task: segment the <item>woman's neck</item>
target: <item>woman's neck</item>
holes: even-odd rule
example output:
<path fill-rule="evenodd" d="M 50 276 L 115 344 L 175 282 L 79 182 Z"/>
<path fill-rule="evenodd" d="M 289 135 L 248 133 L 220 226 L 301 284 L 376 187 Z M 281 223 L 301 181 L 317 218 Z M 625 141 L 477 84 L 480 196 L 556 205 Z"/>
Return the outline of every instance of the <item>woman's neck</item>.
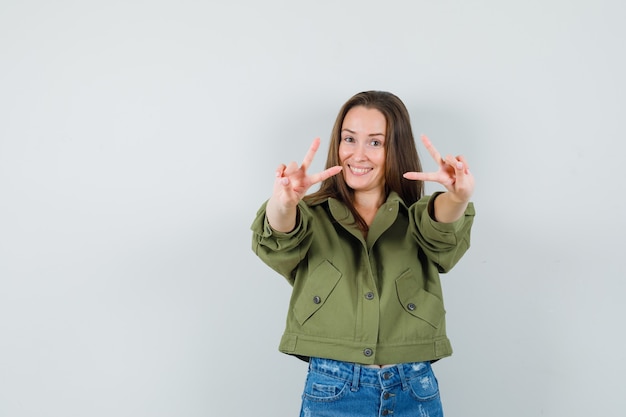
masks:
<path fill-rule="evenodd" d="M 364 220 L 369 227 L 371 225 L 377 212 L 379 207 L 384 203 L 385 198 L 382 192 L 355 192 L 353 203 L 355 208 L 359 214 Z"/>

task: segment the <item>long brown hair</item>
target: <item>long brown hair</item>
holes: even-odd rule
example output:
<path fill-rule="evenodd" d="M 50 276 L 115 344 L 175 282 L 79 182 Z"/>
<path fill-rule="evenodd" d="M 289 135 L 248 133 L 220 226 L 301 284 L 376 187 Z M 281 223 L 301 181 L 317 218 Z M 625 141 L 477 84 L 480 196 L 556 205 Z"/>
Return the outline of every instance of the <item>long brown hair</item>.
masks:
<path fill-rule="evenodd" d="M 340 165 L 339 150 L 343 122 L 348 111 L 354 107 L 359 106 L 380 111 L 386 119 L 385 158 L 385 195 L 394 190 L 402 198 L 406 205 L 411 205 L 423 196 L 423 182 L 404 179 L 402 175 L 406 172 L 418 172 L 422 170 L 415 144 L 408 112 L 404 104 L 398 97 L 391 93 L 382 91 L 367 91 L 356 94 L 345 103 L 340 110 L 333 127 L 326 164 L 326 168 Z M 343 174 L 330 177 L 321 183 L 319 190 L 305 197 L 305 201 L 310 204 L 318 203 L 330 197 L 340 200 L 350 209 L 360 229 L 368 231 L 368 226 L 358 213 L 353 203 L 354 191 L 346 183 Z"/>

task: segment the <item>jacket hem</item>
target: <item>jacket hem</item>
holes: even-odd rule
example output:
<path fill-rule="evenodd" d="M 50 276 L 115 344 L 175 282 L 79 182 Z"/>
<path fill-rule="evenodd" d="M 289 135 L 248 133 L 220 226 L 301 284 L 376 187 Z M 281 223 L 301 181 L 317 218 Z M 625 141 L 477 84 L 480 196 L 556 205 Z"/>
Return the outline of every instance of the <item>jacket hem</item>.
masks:
<path fill-rule="evenodd" d="M 304 335 L 285 333 L 282 338 L 279 347 L 280 352 L 295 356 L 305 361 L 312 357 L 317 357 L 362 364 L 375 364 L 382 365 L 387 364 L 434 361 L 450 356 L 453 352 L 450 341 L 447 337 L 441 337 L 433 340 L 419 341 L 409 344 L 394 344 L 378 345 L 374 343 L 360 342 L 351 342 L 343 340 L 335 340 L 331 339 L 323 340 Z"/>

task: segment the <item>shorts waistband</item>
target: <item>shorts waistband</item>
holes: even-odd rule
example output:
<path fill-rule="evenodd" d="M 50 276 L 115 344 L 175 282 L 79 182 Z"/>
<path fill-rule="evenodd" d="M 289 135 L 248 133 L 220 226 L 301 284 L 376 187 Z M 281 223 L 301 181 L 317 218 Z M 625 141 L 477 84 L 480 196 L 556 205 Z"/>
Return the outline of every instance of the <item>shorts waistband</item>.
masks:
<path fill-rule="evenodd" d="M 421 376 L 431 371 L 431 366 L 430 362 L 423 362 L 403 363 L 376 369 L 359 364 L 334 360 L 330 359 L 311 357 L 309 363 L 309 368 L 311 372 L 315 372 L 331 376 L 338 379 L 351 382 L 353 390 L 358 388 L 359 385 L 378 386 L 383 388 L 387 388 L 398 385 L 406 386 L 408 380 Z"/>

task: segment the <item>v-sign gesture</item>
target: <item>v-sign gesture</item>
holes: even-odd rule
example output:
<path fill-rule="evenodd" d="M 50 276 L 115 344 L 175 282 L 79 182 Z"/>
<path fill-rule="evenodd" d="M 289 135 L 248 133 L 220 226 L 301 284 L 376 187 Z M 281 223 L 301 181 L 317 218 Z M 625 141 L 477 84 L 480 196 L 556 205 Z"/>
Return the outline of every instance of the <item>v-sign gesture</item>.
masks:
<path fill-rule="evenodd" d="M 462 215 L 473 193 L 475 185 L 474 178 L 470 171 L 466 159 L 462 156 L 458 156 L 454 157 L 450 155 L 443 157 L 426 136 L 422 134 L 421 139 L 429 153 L 438 164 L 440 168 L 435 172 L 408 172 L 403 175 L 406 179 L 436 182 L 442 184 L 448 192 L 435 200 L 435 214 L 438 221 L 447 222 L 454 221 Z"/>
<path fill-rule="evenodd" d="M 269 223 L 275 230 L 283 232 L 289 232 L 295 227 L 296 215 L 296 208 L 298 203 L 306 194 L 310 187 L 332 176 L 337 174 L 342 170 L 342 166 L 334 166 L 316 174 L 310 175 L 307 172 L 320 145 L 320 139 L 316 138 L 311 145 L 300 166 L 298 166 L 296 162 L 292 162 L 287 165 L 281 164 L 276 171 L 276 177 L 274 185 L 273 193 L 267 204 L 266 212 Z"/>
<path fill-rule="evenodd" d="M 454 197 L 456 201 L 465 203 L 469 201 L 474 190 L 474 176 L 470 173 L 468 163 L 463 156 L 458 156 L 454 157 L 449 155 L 444 157 L 440 154 L 428 138 L 422 134 L 421 139 L 429 153 L 438 164 L 440 168 L 435 172 L 408 172 L 403 175 L 406 179 L 436 182 L 442 184 Z"/>

